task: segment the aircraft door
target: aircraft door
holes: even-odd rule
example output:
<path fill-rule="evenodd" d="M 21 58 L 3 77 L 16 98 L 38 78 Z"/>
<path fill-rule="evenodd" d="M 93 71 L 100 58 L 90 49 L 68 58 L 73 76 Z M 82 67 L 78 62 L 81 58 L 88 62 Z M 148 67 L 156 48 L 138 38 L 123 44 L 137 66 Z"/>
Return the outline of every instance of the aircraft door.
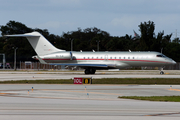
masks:
<path fill-rule="evenodd" d="M 105 55 L 104 60 L 107 61 L 108 59 L 108 55 Z"/>

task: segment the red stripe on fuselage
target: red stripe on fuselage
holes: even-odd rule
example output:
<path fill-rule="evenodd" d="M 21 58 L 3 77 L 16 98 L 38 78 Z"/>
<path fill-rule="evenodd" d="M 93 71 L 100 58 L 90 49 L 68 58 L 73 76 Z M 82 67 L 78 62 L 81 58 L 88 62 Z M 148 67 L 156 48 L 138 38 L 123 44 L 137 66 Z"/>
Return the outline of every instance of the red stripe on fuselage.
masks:
<path fill-rule="evenodd" d="M 69 59 L 41 59 L 44 60 L 71 60 Z"/>
<path fill-rule="evenodd" d="M 163 63 L 171 63 L 169 62 L 158 61 L 146 60 L 141 60 L 127 59 L 107 59 L 109 61 L 131 61 L 144 62 L 150 62 Z M 105 59 L 72 59 L 75 60 L 102 60 L 100 61 L 105 60 L 107 60 Z M 42 59 L 45 60 L 53 60 L 57 61 L 58 60 L 62 61 L 65 60 L 71 60 L 69 59 Z"/>

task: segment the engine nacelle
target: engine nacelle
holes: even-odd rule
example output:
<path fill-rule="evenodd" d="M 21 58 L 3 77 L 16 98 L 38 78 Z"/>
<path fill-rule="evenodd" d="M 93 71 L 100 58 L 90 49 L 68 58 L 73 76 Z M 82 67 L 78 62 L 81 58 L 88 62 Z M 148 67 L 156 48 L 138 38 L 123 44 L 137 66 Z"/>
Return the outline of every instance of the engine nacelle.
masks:
<path fill-rule="evenodd" d="M 50 55 L 40 56 L 40 57 L 44 59 L 61 59 L 64 60 L 62 59 L 67 60 L 72 60 L 73 58 L 72 52 L 58 52 L 60 53 L 48 54 Z"/>

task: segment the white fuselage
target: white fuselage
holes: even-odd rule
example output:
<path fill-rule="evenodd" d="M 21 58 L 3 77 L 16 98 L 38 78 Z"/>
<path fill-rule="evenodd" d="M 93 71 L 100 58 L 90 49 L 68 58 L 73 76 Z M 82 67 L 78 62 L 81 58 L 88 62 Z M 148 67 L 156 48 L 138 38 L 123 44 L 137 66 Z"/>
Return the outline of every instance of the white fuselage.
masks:
<path fill-rule="evenodd" d="M 66 51 L 68 52 L 60 52 L 52 54 L 41 56 L 40 55 L 41 59 L 48 63 L 66 64 L 72 64 L 70 63 L 77 64 L 107 64 L 109 65 L 108 69 L 111 68 L 121 68 L 133 66 L 160 66 L 160 67 L 172 64 L 175 64 L 176 62 L 169 58 L 158 52 L 72 52 L 70 55 L 70 52 Z M 72 58 L 71 56 L 72 53 Z"/>

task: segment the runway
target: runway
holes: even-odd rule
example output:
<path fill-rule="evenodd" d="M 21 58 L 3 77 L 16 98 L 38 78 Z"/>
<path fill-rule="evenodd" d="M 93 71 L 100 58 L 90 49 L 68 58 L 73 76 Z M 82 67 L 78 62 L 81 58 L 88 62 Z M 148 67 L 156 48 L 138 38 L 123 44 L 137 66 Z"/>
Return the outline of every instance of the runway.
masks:
<path fill-rule="evenodd" d="M 169 95 L 179 95 L 180 91 L 176 90 L 180 89 L 180 85 L 173 85 L 171 90 L 169 85 L 85 85 L 36 85 L 31 85 L 27 84 L 23 85 L 5 85 L 0 85 L 0 118 L 4 120 L 11 119 L 17 120 L 21 120 L 25 119 L 28 120 L 37 119 L 50 120 L 60 119 L 73 120 L 75 119 L 82 120 L 86 119 L 91 120 L 93 119 L 98 120 L 106 120 L 111 119 L 115 120 L 122 119 L 131 119 L 136 120 L 147 119 L 152 119 L 156 120 L 161 119 L 167 120 L 172 119 L 179 119 L 180 115 L 180 104 L 176 102 L 155 102 L 135 100 L 122 99 L 116 98 L 119 96 L 146 96 Z M 31 90 L 33 86 L 33 91 Z"/>
<path fill-rule="evenodd" d="M 150 119 L 157 120 L 161 119 L 166 120 L 172 119 L 175 120 L 179 120 L 180 114 L 180 104 L 177 102 L 157 102 L 134 100 L 123 99 L 119 99 L 118 96 L 167 96 L 180 95 L 180 85 L 115 85 L 64 85 L 50 84 L 52 85 L 44 84 L 0 84 L 0 118 L 4 120 L 25 120 L 40 119 L 47 120 L 51 119 L 52 120 L 62 119 L 71 120 L 85 120 L 83 119 L 92 120 L 107 120 L 111 119 L 116 120 L 122 119 L 129 120 L 145 120 L 143 119 L 152 120 Z M 94 75 L 85 75 L 81 72 L 19 72 L 21 71 L 15 72 L 0 72 L 0 81 L 11 80 L 27 80 L 60 79 L 70 79 L 77 76 L 82 77 L 92 76 L 94 78 L 99 78 L 116 77 L 120 78 L 127 77 L 144 77 L 146 78 L 151 77 L 180 78 L 179 71 L 169 71 L 164 75 L 159 75 L 157 71 L 133 71 L 113 72 L 101 71 Z"/>
<path fill-rule="evenodd" d="M 63 72 L 62 71 L 56 72 L 52 72 L 36 71 L 30 72 L 26 71 L 24 72 L 20 71 L 0 72 L 0 81 L 15 80 L 37 80 L 54 79 L 72 79 L 75 77 L 84 77 L 101 78 L 180 78 L 180 71 L 176 70 L 173 70 L 165 71 L 165 73 L 164 75 L 160 75 L 158 70 L 143 70 L 139 71 L 133 70 L 131 71 L 99 71 L 95 73 L 97 74 L 91 75 L 93 74 L 87 75 L 85 75 L 83 71 L 75 72 L 77 71 L 73 71 L 67 72 L 69 71 Z"/>

